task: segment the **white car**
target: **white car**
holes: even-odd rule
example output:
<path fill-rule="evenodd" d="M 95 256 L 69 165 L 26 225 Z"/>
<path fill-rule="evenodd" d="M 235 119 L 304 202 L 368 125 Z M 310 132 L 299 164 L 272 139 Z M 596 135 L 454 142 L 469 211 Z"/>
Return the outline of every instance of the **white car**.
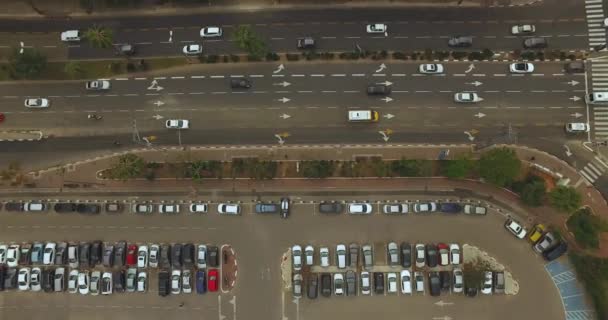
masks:
<path fill-rule="evenodd" d="M 398 289 L 397 290 L 398 284 L 397 274 L 393 272 L 389 272 L 387 275 L 387 292 L 390 293 L 397 293 Z"/>
<path fill-rule="evenodd" d="M 343 295 L 344 293 L 344 277 L 342 273 L 334 273 L 333 286 L 334 284 L 334 294 L 337 295 Z"/>
<path fill-rule="evenodd" d="M 146 292 L 147 290 L 147 276 L 146 272 L 142 272 L 144 271 L 140 272 L 139 273 L 137 279 L 137 292 Z"/>
<path fill-rule="evenodd" d="M 181 270 L 174 270 L 172 271 L 171 280 L 171 293 L 174 294 L 179 294 L 181 291 Z"/>
<path fill-rule="evenodd" d="M 423 203 L 418 203 L 414 204 L 414 212 L 418 213 L 433 212 L 437 211 L 437 204 L 433 202 L 421 202 Z"/>
<path fill-rule="evenodd" d="M 534 65 L 531 63 L 521 62 L 517 62 L 519 63 L 511 63 L 509 67 L 509 69 L 511 73 L 530 73 L 534 72 Z"/>
<path fill-rule="evenodd" d="M 43 255 L 43 264 L 46 265 L 53 265 L 55 261 L 55 257 L 56 243 L 50 242 L 46 244 Z"/>
<path fill-rule="evenodd" d="M 31 269 L 30 280 L 30 286 L 32 291 L 40 291 L 42 287 L 41 285 L 42 279 L 42 271 L 39 267 L 35 267 Z"/>
<path fill-rule="evenodd" d="M 493 280 L 493 273 L 490 271 L 486 271 L 484 274 L 484 281 L 482 286 L 481 291 L 483 294 L 492 294 Z"/>
<path fill-rule="evenodd" d="M 89 289 L 91 295 L 99 295 L 100 291 L 101 272 L 99 271 L 94 271 L 91 273 Z"/>
<path fill-rule="evenodd" d="M 186 55 L 198 55 L 202 53 L 202 45 L 196 44 L 191 44 L 183 47 L 182 52 Z"/>
<path fill-rule="evenodd" d="M 171 119 L 166 121 L 166 128 L 169 129 L 189 129 L 189 120 L 179 119 Z"/>
<path fill-rule="evenodd" d="M 17 267 L 19 258 L 20 258 L 20 246 L 15 244 L 8 246 L 6 257 L 6 263 L 9 268 L 13 268 Z"/>
<path fill-rule="evenodd" d="M 203 203 L 192 203 L 189 208 L 191 213 L 207 213 L 208 209 L 208 205 Z"/>
<path fill-rule="evenodd" d="M 589 132 L 590 128 L 589 124 L 587 123 L 567 123 L 566 126 L 566 131 L 569 133 L 578 133 Z"/>
<path fill-rule="evenodd" d="M 438 245 L 439 261 L 439 265 L 443 266 L 447 266 L 450 262 L 449 253 L 449 247 L 446 245 L 442 243 Z"/>
<path fill-rule="evenodd" d="M 451 244 L 449 245 L 450 255 L 450 260 L 451 264 L 455 265 L 459 265 L 461 263 L 461 259 L 460 248 L 458 244 Z"/>
<path fill-rule="evenodd" d="M 101 293 L 103 295 L 108 295 L 112 294 L 113 284 L 112 273 L 110 272 L 104 272 L 102 276 L 102 280 Z"/>
<path fill-rule="evenodd" d="M 329 249 L 326 247 L 321 247 L 319 251 L 320 259 L 320 266 L 323 267 L 328 267 L 329 265 Z"/>
<path fill-rule="evenodd" d="M 46 207 L 44 203 L 40 202 L 26 202 L 24 206 L 24 210 L 30 212 L 41 212 L 46 210 Z"/>
<path fill-rule="evenodd" d="M 78 289 L 79 293 L 83 295 L 87 295 L 89 292 L 89 279 L 90 281 L 89 271 L 83 271 L 79 273 L 78 274 Z"/>
<path fill-rule="evenodd" d="M 346 268 L 346 246 L 343 244 L 338 244 L 336 247 L 336 263 L 337 267 L 341 269 Z"/>
<path fill-rule="evenodd" d="M 138 247 L 138 249 L 137 264 L 138 268 L 146 268 L 148 264 L 148 248 L 146 245 L 142 245 Z"/>
<path fill-rule="evenodd" d="M 177 204 L 161 204 L 163 205 L 159 205 L 159 212 L 162 213 L 170 214 L 179 213 L 180 211 L 180 206 Z"/>
<path fill-rule="evenodd" d="M 31 272 L 29 267 L 27 267 L 19 269 L 17 283 L 18 281 L 18 289 L 21 291 L 25 291 L 30 290 L 30 272 Z"/>
<path fill-rule="evenodd" d="M 535 31 L 535 27 L 534 25 L 524 24 L 522 25 L 516 25 L 511 27 L 511 34 L 515 35 L 526 34 L 533 34 Z"/>
<path fill-rule="evenodd" d="M 505 223 L 505 228 L 518 238 L 522 239 L 526 236 L 527 232 L 527 231 L 521 224 L 516 221 L 512 219 L 508 219 Z"/>
<path fill-rule="evenodd" d="M 79 274 L 78 270 L 71 270 L 68 277 L 68 289 L 67 289 L 69 293 L 77 293 L 78 291 L 78 282 Z"/>
<path fill-rule="evenodd" d="M 311 245 L 309 245 L 305 247 L 304 253 L 305 257 L 305 261 L 306 265 L 311 266 L 314 264 L 314 247 Z"/>
<path fill-rule="evenodd" d="M 477 93 L 469 92 L 459 92 L 454 95 L 454 101 L 460 103 L 474 103 L 482 101 L 483 99 L 479 97 Z"/>
<path fill-rule="evenodd" d="M 455 293 L 462 293 L 464 289 L 464 278 L 462 270 L 456 267 L 453 271 L 453 282 L 452 291 Z"/>
<path fill-rule="evenodd" d="M 302 266 L 302 250 L 301 246 L 295 244 L 292 248 L 292 261 L 293 269 L 297 271 L 301 270 Z"/>
<path fill-rule="evenodd" d="M 24 106 L 28 108 L 46 108 L 50 106 L 50 103 L 48 99 L 44 98 L 29 98 L 24 101 Z"/>
<path fill-rule="evenodd" d="M 372 208 L 371 204 L 365 203 L 352 203 L 348 205 L 348 212 L 351 214 L 371 214 L 372 212 Z"/>
<path fill-rule="evenodd" d="M 149 257 L 148 261 L 149 267 L 155 268 L 158 267 L 158 263 L 160 250 L 160 246 L 156 244 L 152 244 L 150 247 L 149 252 Z"/>
<path fill-rule="evenodd" d="M 85 88 L 86 90 L 99 91 L 103 91 L 108 90 L 111 88 L 111 84 L 109 80 L 93 80 L 91 81 L 87 81 L 85 84 Z"/>
<path fill-rule="evenodd" d="M 61 41 L 68 42 L 77 42 L 81 40 L 81 35 L 79 30 L 68 30 L 61 33 Z"/>
<path fill-rule="evenodd" d="M 411 274 L 409 270 L 403 270 L 400 272 L 401 286 L 401 290 L 402 294 L 412 294 L 412 287 Z"/>
<path fill-rule="evenodd" d="M 360 281 L 361 293 L 364 295 L 369 295 L 371 292 L 371 282 L 370 273 L 367 271 L 363 271 L 361 272 Z"/>
<path fill-rule="evenodd" d="M 219 214 L 225 214 L 238 215 L 241 213 L 241 209 L 239 204 L 224 203 L 220 203 L 222 204 L 219 204 L 217 209 Z"/>
<path fill-rule="evenodd" d="M 423 244 L 416 244 L 415 249 L 415 263 L 416 267 L 421 268 L 422 268 L 426 265 L 425 250 L 425 245 Z"/>
<path fill-rule="evenodd" d="M 3 244 L 0 244 L 0 264 L 2 264 L 6 263 L 7 254 L 8 248 L 8 246 Z"/>
<path fill-rule="evenodd" d="M 200 31 L 200 36 L 204 38 L 210 38 L 221 37 L 222 35 L 222 30 L 220 27 L 214 26 L 209 26 L 202 28 Z"/>
<path fill-rule="evenodd" d="M 373 33 L 371 34 L 382 33 L 386 33 L 387 31 L 387 25 L 385 24 L 368 24 L 366 27 L 367 34 L 368 33 Z"/>
<path fill-rule="evenodd" d="M 126 274 L 126 283 L 125 288 L 126 286 L 126 292 L 136 292 L 137 270 L 136 268 L 128 268 Z"/>
<path fill-rule="evenodd" d="M 415 272 L 414 273 L 414 278 L 416 286 L 416 292 L 420 293 L 424 293 L 424 277 L 422 272 L 417 271 Z"/>
<path fill-rule="evenodd" d="M 386 214 L 397 214 L 408 213 L 409 211 L 409 206 L 406 202 L 405 204 L 387 204 L 383 206 L 383 212 Z"/>
<path fill-rule="evenodd" d="M 419 72 L 423 74 L 440 74 L 444 73 L 444 66 L 441 64 L 421 64 L 419 67 Z"/>
<path fill-rule="evenodd" d="M 207 257 L 206 259 L 207 251 L 207 246 L 203 244 L 199 244 L 197 247 L 197 267 L 200 269 L 204 269 L 207 267 L 206 263 Z"/>
<path fill-rule="evenodd" d="M 487 208 L 482 206 L 468 204 L 464 206 L 464 210 L 463 210 L 465 214 L 481 215 L 485 215 L 487 212 Z"/>
<path fill-rule="evenodd" d="M 191 275 L 191 271 L 186 269 L 182 271 L 182 292 L 185 293 L 191 293 L 192 291 L 192 286 L 191 279 L 192 279 Z"/>

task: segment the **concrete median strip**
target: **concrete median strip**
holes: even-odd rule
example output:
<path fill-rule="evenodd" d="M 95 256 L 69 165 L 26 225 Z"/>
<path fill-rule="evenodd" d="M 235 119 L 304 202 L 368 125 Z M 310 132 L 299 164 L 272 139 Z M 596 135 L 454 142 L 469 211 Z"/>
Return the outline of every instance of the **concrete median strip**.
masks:
<path fill-rule="evenodd" d="M 42 131 L 0 131 L 0 141 L 5 142 L 13 142 L 34 141 L 39 141 L 45 138 Z"/>

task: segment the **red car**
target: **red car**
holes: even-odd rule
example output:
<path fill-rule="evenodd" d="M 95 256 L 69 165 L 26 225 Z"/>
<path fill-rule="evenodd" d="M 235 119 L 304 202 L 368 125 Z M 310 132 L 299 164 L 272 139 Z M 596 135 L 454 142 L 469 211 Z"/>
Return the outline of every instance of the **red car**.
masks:
<path fill-rule="evenodd" d="M 130 244 L 127 249 L 126 264 L 129 266 L 135 266 L 137 263 L 137 252 L 138 248 L 137 245 L 133 244 Z"/>
<path fill-rule="evenodd" d="M 443 266 L 445 266 L 449 264 L 449 248 L 447 244 L 443 243 L 439 243 L 437 246 L 439 253 L 439 264 Z"/>
<path fill-rule="evenodd" d="M 208 280 L 207 284 L 208 288 L 208 291 L 213 292 L 217 291 L 218 289 L 218 277 L 219 277 L 217 269 L 210 269 L 208 272 Z"/>

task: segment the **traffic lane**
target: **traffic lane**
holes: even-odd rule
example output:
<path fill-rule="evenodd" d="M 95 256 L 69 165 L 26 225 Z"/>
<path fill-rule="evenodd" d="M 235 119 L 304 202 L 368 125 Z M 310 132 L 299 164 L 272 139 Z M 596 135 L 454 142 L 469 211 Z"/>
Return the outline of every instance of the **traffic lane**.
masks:
<path fill-rule="evenodd" d="M 267 10 L 248 12 L 239 12 L 221 13 L 213 12 L 182 15 L 148 16 L 123 16 L 110 19 L 106 17 L 79 17 L 61 18 L 47 17 L 43 20 L 39 19 L 0 19 L 0 29 L 6 32 L 45 32 L 52 31 L 59 32 L 70 29 L 85 29 L 93 25 L 103 25 L 118 29 L 135 28 L 203 27 L 202 21 L 207 25 L 222 25 L 287 23 L 312 23 L 321 22 L 334 23 L 353 22 L 357 23 L 378 22 L 398 22 L 402 21 L 413 22 L 420 21 L 426 23 L 436 21 L 464 21 L 465 14 L 468 21 L 472 23 L 483 21 L 508 21 L 512 23 L 527 21 L 548 20 L 548 21 L 561 20 L 584 19 L 580 3 L 560 3 L 559 7 L 547 5 L 548 10 L 543 10 L 544 6 L 534 6 L 536 10 L 532 10 L 528 7 L 468 7 L 464 8 L 456 7 L 449 8 L 435 7 L 431 10 L 423 7 L 410 7 L 402 8 L 398 7 L 335 8 L 285 10 Z"/>
<path fill-rule="evenodd" d="M 0 45 L 0 59 L 4 61 L 8 60 L 14 49 L 26 48 L 33 48 L 42 52 L 46 55 L 48 59 L 53 60 L 53 59 L 60 60 L 67 58 L 67 46 L 59 42 L 59 35 L 53 34 L 38 33 L 32 34 L 26 34 L 20 33 L 16 34 L 8 33 L 0 33 L 0 39 L 2 39 L 2 45 Z"/>

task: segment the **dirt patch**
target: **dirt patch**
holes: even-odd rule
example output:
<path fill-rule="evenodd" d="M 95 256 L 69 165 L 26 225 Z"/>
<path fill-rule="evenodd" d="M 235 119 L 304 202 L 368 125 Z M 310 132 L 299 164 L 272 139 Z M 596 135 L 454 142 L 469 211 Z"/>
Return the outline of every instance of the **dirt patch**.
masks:
<path fill-rule="evenodd" d="M 291 249 L 287 249 L 289 250 L 283 254 L 281 260 L 281 275 L 282 283 L 283 283 L 282 287 L 284 291 L 291 291 L 292 285 L 292 268 Z"/>
<path fill-rule="evenodd" d="M 222 264 L 221 267 L 222 280 L 221 284 L 223 292 L 227 292 L 231 290 L 235 287 L 237 278 L 238 271 L 237 258 L 235 253 L 232 247 L 228 245 L 224 245 L 226 246 L 222 246 L 221 253 Z"/>
<path fill-rule="evenodd" d="M 498 262 L 495 258 L 491 256 L 486 252 L 482 250 L 477 247 L 465 244 L 463 246 L 463 259 L 465 264 L 473 262 L 479 259 L 489 264 L 493 272 L 494 271 L 503 271 L 505 275 L 505 294 L 512 295 L 516 295 L 519 290 L 519 285 L 510 272 L 506 270 L 505 266 Z"/>

